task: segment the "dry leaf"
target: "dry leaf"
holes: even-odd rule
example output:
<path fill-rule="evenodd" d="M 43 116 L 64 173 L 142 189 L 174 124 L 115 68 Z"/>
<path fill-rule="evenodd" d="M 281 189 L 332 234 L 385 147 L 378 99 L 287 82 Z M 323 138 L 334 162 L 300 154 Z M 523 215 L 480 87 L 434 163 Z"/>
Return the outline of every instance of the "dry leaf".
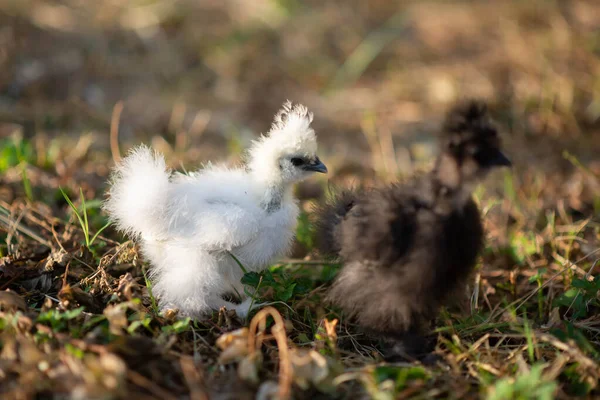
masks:
<path fill-rule="evenodd" d="M 238 368 L 238 376 L 243 380 L 257 385 L 260 381 L 258 372 L 261 364 L 262 364 L 262 353 L 256 352 L 251 355 L 244 357 L 240 362 Z"/>
<path fill-rule="evenodd" d="M 122 299 L 131 300 L 134 298 L 142 298 L 142 289 L 140 285 L 136 282 L 132 275 L 129 272 L 119 277 L 118 287 L 116 291 L 118 296 Z"/>
<path fill-rule="evenodd" d="M 277 397 L 279 390 L 279 386 L 277 382 L 269 380 L 262 383 L 259 388 L 256 395 L 256 400 L 273 400 L 279 398 Z"/>
<path fill-rule="evenodd" d="M 72 255 L 68 253 L 62 248 L 57 251 L 54 251 L 48 256 L 44 265 L 44 271 L 52 271 L 55 265 L 65 266 L 72 258 Z"/>
<path fill-rule="evenodd" d="M 225 333 L 218 338 L 216 342 L 217 347 L 222 350 L 222 352 L 219 357 L 219 363 L 226 364 L 239 361 L 248 355 L 248 328 L 245 327 L 234 331 Z"/>
<path fill-rule="evenodd" d="M 27 309 L 27 305 L 24 299 L 16 293 L 9 290 L 0 291 L 0 309 L 4 311 L 17 311 L 15 310 L 26 311 Z"/>
<path fill-rule="evenodd" d="M 127 307 L 123 307 L 121 303 L 120 305 L 110 305 L 106 307 L 103 313 L 106 317 L 109 323 L 109 329 L 112 334 L 116 335 L 120 335 L 127 329 L 128 323 L 127 317 L 126 315 Z"/>

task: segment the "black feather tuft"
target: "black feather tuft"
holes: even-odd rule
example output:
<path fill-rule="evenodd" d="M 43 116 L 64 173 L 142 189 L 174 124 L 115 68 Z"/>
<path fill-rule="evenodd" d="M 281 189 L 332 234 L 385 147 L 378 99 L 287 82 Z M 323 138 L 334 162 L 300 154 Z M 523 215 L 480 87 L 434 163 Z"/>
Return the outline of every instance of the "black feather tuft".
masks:
<path fill-rule="evenodd" d="M 490 126 L 490 122 L 486 103 L 476 100 L 471 100 L 459 103 L 448 111 L 443 127 L 443 133 L 450 134 L 460 134 L 466 132 L 478 132 Z"/>
<path fill-rule="evenodd" d="M 496 128 L 488 114 L 487 105 L 480 101 L 470 100 L 454 106 L 448 113 L 442 129 L 442 133 L 440 139 L 441 151 L 449 155 L 461 165 L 466 160 L 470 158 L 475 160 L 479 167 L 488 167 L 506 165 L 511 165 L 507 158 L 500 152 L 501 142 Z"/>

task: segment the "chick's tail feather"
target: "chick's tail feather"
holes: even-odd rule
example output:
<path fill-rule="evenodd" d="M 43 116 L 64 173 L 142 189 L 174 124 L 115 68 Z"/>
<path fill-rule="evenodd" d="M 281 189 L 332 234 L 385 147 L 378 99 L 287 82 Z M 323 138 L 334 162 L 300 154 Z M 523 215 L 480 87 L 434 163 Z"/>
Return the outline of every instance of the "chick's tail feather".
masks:
<path fill-rule="evenodd" d="M 164 225 L 162 213 L 166 210 L 171 172 L 167 167 L 163 157 L 148 147 L 142 145 L 132 150 L 115 168 L 111 176 L 109 198 L 104 204 L 103 208 L 108 214 L 112 222 L 116 224 L 118 229 L 133 237 L 139 237 L 143 235 L 160 236 L 161 229 Z"/>
<path fill-rule="evenodd" d="M 332 197 L 324 204 L 319 206 L 315 211 L 316 228 L 315 234 L 317 249 L 322 256 L 334 258 L 338 256 L 341 249 L 341 233 L 339 227 L 341 222 L 354 205 L 355 201 L 357 197 L 357 193 L 350 191 L 344 191 L 342 192 L 332 193 Z"/>

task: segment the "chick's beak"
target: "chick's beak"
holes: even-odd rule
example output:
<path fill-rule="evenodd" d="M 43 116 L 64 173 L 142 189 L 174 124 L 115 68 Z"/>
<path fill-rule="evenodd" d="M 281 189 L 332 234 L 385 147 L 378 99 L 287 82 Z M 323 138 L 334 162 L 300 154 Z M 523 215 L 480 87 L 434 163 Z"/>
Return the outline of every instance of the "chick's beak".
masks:
<path fill-rule="evenodd" d="M 496 150 L 492 155 L 489 160 L 489 164 L 492 166 L 496 166 L 501 167 L 501 166 L 512 167 L 512 163 L 511 162 L 500 150 Z"/>
<path fill-rule="evenodd" d="M 316 159 L 308 164 L 305 165 L 304 170 L 322 173 L 327 173 L 328 171 L 326 166 L 321 161 L 318 157 Z"/>

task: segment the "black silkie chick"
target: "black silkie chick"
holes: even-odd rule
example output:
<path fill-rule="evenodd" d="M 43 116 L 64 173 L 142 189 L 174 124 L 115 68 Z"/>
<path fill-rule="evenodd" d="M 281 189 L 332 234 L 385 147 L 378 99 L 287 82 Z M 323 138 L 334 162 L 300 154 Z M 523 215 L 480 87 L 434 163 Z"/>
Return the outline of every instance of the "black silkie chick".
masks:
<path fill-rule="evenodd" d="M 344 265 L 331 288 L 329 299 L 357 322 L 363 329 L 384 339 L 391 347 L 384 351 L 389 359 L 398 356 L 414 356 L 428 352 L 426 334 L 441 305 L 447 302 L 465 286 L 483 244 L 484 235 L 479 210 L 472 198 L 472 191 L 493 167 L 512 165 L 500 149 L 501 143 L 496 130 L 488 116 L 485 103 L 470 101 L 457 105 L 448 112 L 440 137 L 440 153 L 432 171 L 405 184 L 397 184 L 361 192 L 345 192 L 337 196 L 318 211 L 317 238 L 319 250 L 326 256 L 339 256 Z"/>

